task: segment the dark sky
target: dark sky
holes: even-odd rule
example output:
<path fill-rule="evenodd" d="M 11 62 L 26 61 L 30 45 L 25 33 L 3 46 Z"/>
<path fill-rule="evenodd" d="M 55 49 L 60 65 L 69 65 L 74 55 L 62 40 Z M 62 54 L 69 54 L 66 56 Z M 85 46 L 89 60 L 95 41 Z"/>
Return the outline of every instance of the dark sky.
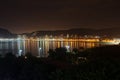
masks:
<path fill-rule="evenodd" d="M 97 29 L 102 28 L 107 28 L 120 27 L 120 1 L 118 0 L 42 0 L 3 0 L 1 1 L 0 2 L 0 26 L 1 28 L 5 28 L 15 33 L 30 32 L 40 30 L 52 30 L 61 29 L 78 28 L 93 28 Z"/>

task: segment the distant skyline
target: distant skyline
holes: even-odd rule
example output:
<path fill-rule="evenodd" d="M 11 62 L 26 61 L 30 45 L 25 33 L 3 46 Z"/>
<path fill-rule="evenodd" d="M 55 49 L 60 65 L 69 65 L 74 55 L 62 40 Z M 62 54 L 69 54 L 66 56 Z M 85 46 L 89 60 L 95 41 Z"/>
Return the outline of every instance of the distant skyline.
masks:
<path fill-rule="evenodd" d="M 41 30 L 54 30 L 76 28 L 91 28 L 95 29 L 112 28 L 116 27 L 120 28 L 120 4 L 119 6 L 120 2 L 119 0 L 2 0 L 4 1 L 0 1 L 0 28 L 4 28 L 14 33 L 20 33 L 36 31 Z"/>

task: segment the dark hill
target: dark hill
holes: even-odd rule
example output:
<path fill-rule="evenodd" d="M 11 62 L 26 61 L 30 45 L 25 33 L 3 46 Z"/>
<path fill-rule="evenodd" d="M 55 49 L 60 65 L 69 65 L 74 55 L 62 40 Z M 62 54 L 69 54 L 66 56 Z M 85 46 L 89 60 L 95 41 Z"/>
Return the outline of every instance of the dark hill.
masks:
<path fill-rule="evenodd" d="M 0 28 L 0 38 L 10 38 L 15 37 L 15 34 L 13 34 L 9 31 L 6 29 Z"/>
<path fill-rule="evenodd" d="M 95 30 L 91 29 L 87 29 L 81 28 L 80 29 L 76 29 L 62 30 L 48 31 L 36 31 L 31 33 L 31 36 L 40 36 L 49 35 L 58 36 L 62 34 L 63 35 L 67 35 L 68 34 L 73 35 L 77 35 L 75 34 L 83 36 L 84 35 L 96 35 L 95 32 L 96 34 Z"/>
<path fill-rule="evenodd" d="M 80 35 L 81 36 L 88 35 L 97 36 L 95 35 L 103 37 L 105 36 L 108 37 L 120 37 L 120 28 L 112 28 L 100 29 L 96 29 L 82 28 L 74 28 L 72 29 L 64 30 L 60 30 L 48 31 L 50 30 L 42 31 L 36 31 L 26 35 L 33 36 L 45 36 L 46 35 L 51 36 L 49 35 L 58 36 L 62 35 L 66 36 L 67 34 L 74 35 Z"/>

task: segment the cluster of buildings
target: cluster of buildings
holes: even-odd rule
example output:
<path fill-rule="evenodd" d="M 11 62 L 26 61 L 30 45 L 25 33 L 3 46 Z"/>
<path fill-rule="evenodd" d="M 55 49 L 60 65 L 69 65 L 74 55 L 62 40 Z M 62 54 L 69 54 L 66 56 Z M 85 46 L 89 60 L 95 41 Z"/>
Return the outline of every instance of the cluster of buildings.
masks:
<path fill-rule="evenodd" d="M 65 48 L 71 48 L 71 50 L 76 47 L 77 49 L 78 47 L 97 46 L 94 44 L 108 44 L 106 45 L 111 44 L 118 44 L 120 43 L 120 39 L 118 38 L 111 38 L 113 39 L 107 38 L 102 38 L 99 36 L 92 36 L 84 35 L 86 36 L 70 35 L 68 34 L 65 36 L 62 35 L 58 36 L 47 35 L 43 36 L 32 36 L 22 35 L 18 35 L 18 37 L 14 38 L 0 38 L 0 54 L 2 55 L 10 52 L 16 55 L 17 56 L 26 55 L 24 54 L 28 52 L 35 53 L 32 55 L 43 57 L 49 56 L 48 51 L 50 48 L 55 49 L 57 47 L 63 47 L 68 46 Z"/>

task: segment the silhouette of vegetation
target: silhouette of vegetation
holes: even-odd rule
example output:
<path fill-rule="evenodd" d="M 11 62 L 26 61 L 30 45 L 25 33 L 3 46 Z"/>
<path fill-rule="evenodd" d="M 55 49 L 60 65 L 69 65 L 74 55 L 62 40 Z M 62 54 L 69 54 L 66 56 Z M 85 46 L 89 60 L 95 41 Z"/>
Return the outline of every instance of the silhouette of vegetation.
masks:
<path fill-rule="evenodd" d="M 59 48 L 57 48 L 54 50 L 51 49 L 47 52 L 49 53 L 49 57 L 52 57 L 53 59 L 60 60 L 64 60 L 66 56 L 66 53 L 67 49 L 63 47 Z"/>
<path fill-rule="evenodd" d="M 31 55 L 31 53 L 26 53 L 26 55 L 24 56 L 16 57 L 11 53 L 7 53 L 4 58 L 2 57 L 0 57 L 0 80 L 120 80 L 120 46 L 104 46 L 100 47 L 89 49 L 82 51 L 82 52 L 76 49 L 75 49 L 71 52 L 66 52 L 68 51 L 64 48 L 57 48 L 54 50 L 51 49 L 47 52 L 50 54 L 48 58 L 38 58 Z M 79 58 L 84 58 L 88 59 L 85 61 L 79 62 L 76 64 L 72 64 Z M 27 58 L 24 57 L 26 56 Z M 75 53 L 77 54 L 74 54 Z"/>
<path fill-rule="evenodd" d="M 34 56 L 31 54 L 33 53 L 28 52 L 24 55 L 29 58 Z"/>
<path fill-rule="evenodd" d="M 49 55 L 49 57 L 56 58 L 56 54 L 54 50 L 53 49 L 49 49 L 48 53 Z"/>
<path fill-rule="evenodd" d="M 63 63 L 63 62 L 67 64 L 75 63 L 77 60 L 77 55 L 79 52 L 78 53 L 77 50 L 78 49 L 73 49 L 76 50 L 76 51 L 76 52 L 67 52 L 67 49 L 63 47 L 59 47 L 61 48 L 57 48 L 54 50 L 50 49 L 48 52 L 49 54 L 49 58 L 50 58 L 55 61 L 58 61 Z"/>
<path fill-rule="evenodd" d="M 79 50 L 77 48 L 73 48 L 72 52 L 74 53 L 72 54 L 79 54 Z"/>

